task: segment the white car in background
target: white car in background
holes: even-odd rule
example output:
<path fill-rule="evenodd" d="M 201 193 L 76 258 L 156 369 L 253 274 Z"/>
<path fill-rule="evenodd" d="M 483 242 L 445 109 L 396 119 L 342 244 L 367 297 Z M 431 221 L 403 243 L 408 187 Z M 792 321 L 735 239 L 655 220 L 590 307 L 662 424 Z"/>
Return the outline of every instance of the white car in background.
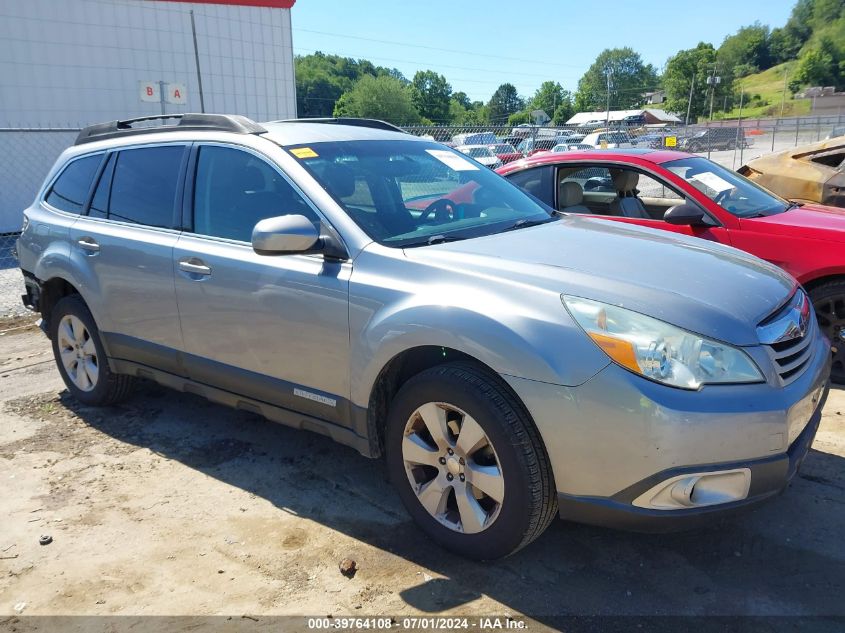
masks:
<path fill-rule="evenodd" d="M 502 161 L 493 152 L 487 145 L 462 145 L 454 148 L 458 151 L 472 158 L 483 165 L 491 169 L 495 169 L 503 165 Z"/>
<path fill-rule="evenodd" d="M 594 148 L 621 149 L 633 148 L 636 147 L 636 141 L 626 132 L 620 131 L 605 132 L 593 133 L 585 136 L 581 143 L 592 146 Z"/>

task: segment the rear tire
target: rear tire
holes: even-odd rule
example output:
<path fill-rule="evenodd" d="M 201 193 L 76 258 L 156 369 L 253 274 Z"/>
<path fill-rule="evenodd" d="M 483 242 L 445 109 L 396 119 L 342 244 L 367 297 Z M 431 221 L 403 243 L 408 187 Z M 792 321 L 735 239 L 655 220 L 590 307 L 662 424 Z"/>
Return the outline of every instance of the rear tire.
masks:
<path fill-rule="evenodd" d="M 387 468 L 391 480 L 410 515 L 425 533 L 444 548 L 473 559 L 486 560 L 504 557 L 522 548 L 543 533 L 557 513 L 556 491 L 548 457 L 538 432 L 525 409 L 499 377 L 472 363 L 461 362 L 441 365 L 427 370 L 410 379 L 400 390 L 391 405 L 387 425 Z"/>
<path fill-rule="evenodd" d="M 809 294 L 815 310 L 820 328 L 830 340 L 836 350 L 833 355 L 831 379 L 834 383 L 845 384 L 845 281 L 834 281 L 817 286 L 812 289 Z"/>
<path fill-rule="evenodd" d="M 79 295 L 71 295 L 61 299 L 55 306 L 50 317 L 50 333 L 55 361 L 62 378 L 71 394 L 81 403 L 92 406 L 105 406 L 114 404 L 128 397 L 134 385 L 133 377 L 112 372 L 94 319 L 86 305 Z"/>

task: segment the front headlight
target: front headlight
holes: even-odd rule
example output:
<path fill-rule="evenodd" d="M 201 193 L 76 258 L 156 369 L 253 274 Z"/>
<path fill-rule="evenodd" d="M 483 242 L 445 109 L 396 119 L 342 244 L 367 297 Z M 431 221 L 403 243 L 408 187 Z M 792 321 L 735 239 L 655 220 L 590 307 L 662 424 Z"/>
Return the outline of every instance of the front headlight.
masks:
<path fill-rule="evenodd" d="M 762 374 L 745 352 L 727 344 L 705 338 L 653 318 L 626 309 L 596 301 L 561 294 L 561 301 L 572 316 L 598 346 L 619 365 L 649 379 L 672 386 L 688 389 L 697 389 L 704 384 L 760 382 L 764 380 Z"/>

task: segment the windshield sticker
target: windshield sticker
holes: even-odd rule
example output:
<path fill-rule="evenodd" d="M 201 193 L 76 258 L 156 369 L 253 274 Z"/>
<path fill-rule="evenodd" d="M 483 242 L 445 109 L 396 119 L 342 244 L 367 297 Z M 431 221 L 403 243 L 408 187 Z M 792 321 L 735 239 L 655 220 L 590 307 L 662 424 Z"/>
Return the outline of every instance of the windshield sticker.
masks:
<path fill-rule="evenodd" d="M 428 149 L 425 151 L 454 171 L 466 171 L 479 170 L 478 166 L 459 155 L 448 150 L 436 150 Z"/>
<path fill-rule="evenodd" d="M 734 188 L 734 186 L 719 176 L 711 172 L 701 172 L 691 177 L 691 180 L 695 180 L 718 193 L 724 192 Z"/>
<path fill-rule="evenodd" d="M 313 158 L 318 157 L 318 154 L 314 150 L 309 147 L 302 147 L 289 150 L 291 154 L 300 159 Z"/>

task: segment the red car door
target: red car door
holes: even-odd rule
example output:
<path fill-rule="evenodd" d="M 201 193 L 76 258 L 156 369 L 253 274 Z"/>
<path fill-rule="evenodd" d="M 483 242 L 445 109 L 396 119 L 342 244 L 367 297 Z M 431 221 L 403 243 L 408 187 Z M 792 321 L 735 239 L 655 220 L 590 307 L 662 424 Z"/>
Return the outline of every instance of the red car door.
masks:
<path fill-rule="evenodd" d="M 583 170 L 565 175 L 561 174 L 562 180 L 572 179 L 578 182 L 586 175 L 591 176 L 584 181 L 584 203 L 594 209 L 605 204 L 608 215 L 598 213 L 591 217 L 632 224 L 678 233 L 731 245 L 730 231 L 710 210 L 708 204 L 701 204 L 699 192 L 683 186 L 670 176 L 663 176 L 655 171 L 629 166 L 592 164 L 583 166 Z M 642 205 L 641 217 L 628 217 L 616 214 L 623 213 L 613 207 L 618 195 L 612 182 L 624 171 L 637 173 L 632 191 L 624 192 L 630 197 L 635 189 L 635 197 Z M 663 213 L 671 207 L 682 203 L 685 199 L 694 200 L 705 210 L 707 225 L 676 225 L 667 223 L 662 219 Z M 588 188 L 598 179 L 602 183 L 593 189 Z"/>

